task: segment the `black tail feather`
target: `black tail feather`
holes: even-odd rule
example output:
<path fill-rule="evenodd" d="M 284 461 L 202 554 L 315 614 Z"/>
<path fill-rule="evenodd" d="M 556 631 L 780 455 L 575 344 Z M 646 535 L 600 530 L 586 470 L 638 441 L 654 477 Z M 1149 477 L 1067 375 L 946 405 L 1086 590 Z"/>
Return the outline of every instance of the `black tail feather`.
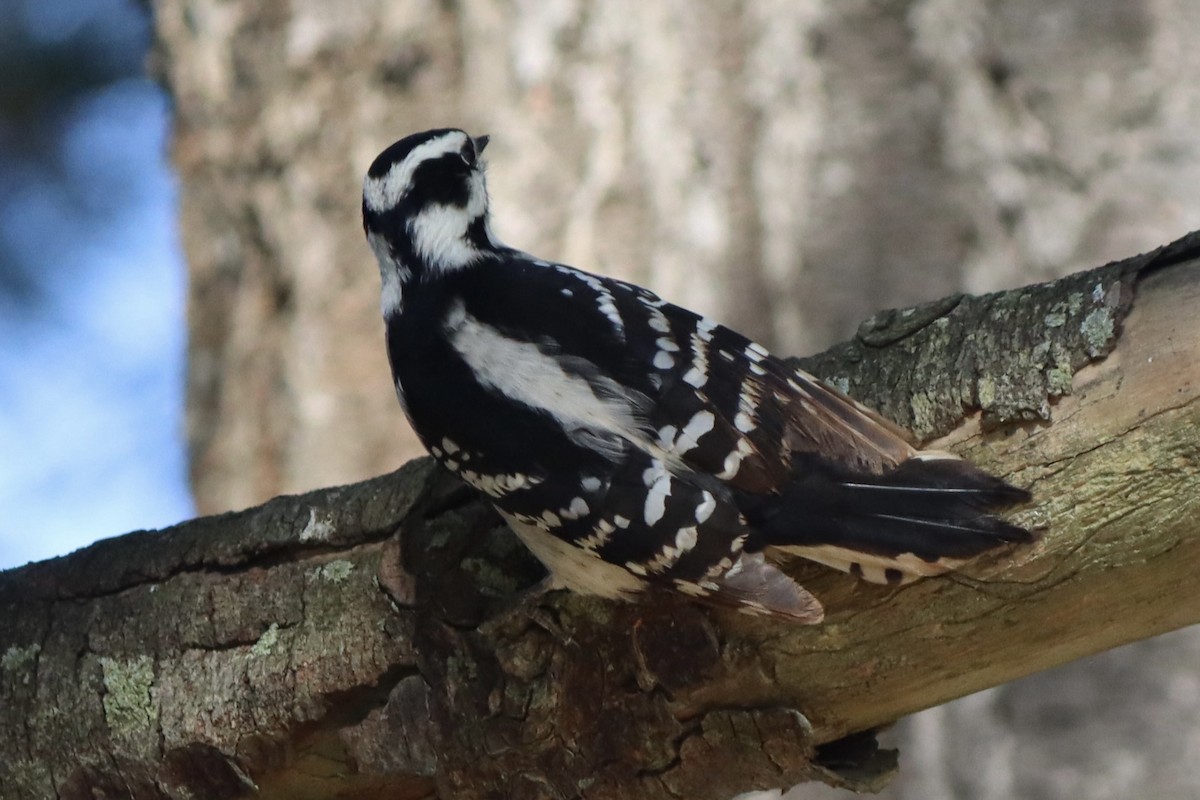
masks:
<path fill-rule="evenodd" d="M 852 557 L 861 552 L 870 563 L 910 575 L 939 572 L 1002 544 L 1033 541 L 1033 535 L 1027 530 L 988 513 L 1031 500 L 1031 494 L 954 457 L 921 454 L 882 475 L 850 474 L 814 456 L 802 456 L 796 465 L 794 479 L 784 495 L 750 513 L 751 522 L 760 538 L 756 545 L 826 552 L 837 551 L 836 559 L 817 559 L 851 571 L 863 562 Z"/>

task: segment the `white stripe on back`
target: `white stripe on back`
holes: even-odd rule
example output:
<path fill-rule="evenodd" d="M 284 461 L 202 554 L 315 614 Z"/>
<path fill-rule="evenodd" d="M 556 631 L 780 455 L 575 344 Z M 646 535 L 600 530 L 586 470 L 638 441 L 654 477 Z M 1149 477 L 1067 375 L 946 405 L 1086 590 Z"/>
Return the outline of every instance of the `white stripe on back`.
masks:
<path fill-rule="evenodd" d="M 543 353 L 535 344 L 510 338 L 457 307 L 446 317 L 451 343 L 481 384 L 509 398 L 548 415 L 569 432 L 584 428 L 612 433 L 631 441 L 644 440 L 630 403 L 622 397 L 623 387 L 607 378 L 597 378 L 610 384 L 597 386 L 582 376 L 567 372 L 556 357 Z"/>

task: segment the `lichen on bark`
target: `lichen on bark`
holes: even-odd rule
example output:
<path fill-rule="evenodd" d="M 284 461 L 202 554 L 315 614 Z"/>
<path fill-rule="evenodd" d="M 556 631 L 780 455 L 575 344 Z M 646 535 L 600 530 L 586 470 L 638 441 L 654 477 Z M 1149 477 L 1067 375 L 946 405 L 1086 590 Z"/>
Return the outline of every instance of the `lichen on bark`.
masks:
<path fill-rule="evenodd" d="M 960 422 L 965 412 L 980 410 L 985 428 L 997 428 L 1011 423 L 1048 422 L 1051 402 L 1069 392 L 1074 373 L 1084 365 L 1103 358 L 1113 347 L 1119 327 L 1133 300 L 1133 282 L 1142 264 L 1131 260 L 1083 272 L 1050 283 L 976 297 L 961 295 L 910 309 L 883 311 L 863 322 L 855 338 L 814 357 L 796 359 L 797 364 L 880 411 L 924 440 L 941 435 Z"/>

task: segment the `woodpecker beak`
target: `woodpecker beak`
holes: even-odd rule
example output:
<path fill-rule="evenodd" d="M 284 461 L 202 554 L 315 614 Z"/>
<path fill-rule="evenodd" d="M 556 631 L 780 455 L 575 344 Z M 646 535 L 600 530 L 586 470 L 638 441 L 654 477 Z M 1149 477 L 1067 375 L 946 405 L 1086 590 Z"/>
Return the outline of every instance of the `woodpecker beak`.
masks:
<path fill-rule="evenodd" d="M 490 140 L 490 135 L 481 135 L 473 139 L 474 144 L 477 156 L 482 154 L 487 145 Z"/>

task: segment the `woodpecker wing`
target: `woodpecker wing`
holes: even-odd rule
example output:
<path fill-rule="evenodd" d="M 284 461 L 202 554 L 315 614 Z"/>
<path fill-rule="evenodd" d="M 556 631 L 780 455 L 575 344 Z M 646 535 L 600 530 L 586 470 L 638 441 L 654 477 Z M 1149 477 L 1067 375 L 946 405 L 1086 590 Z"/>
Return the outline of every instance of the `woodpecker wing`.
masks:
<path fill-rule="evenodd" d="M 661 457 L 672 475 L 694 484 L 726 488 L 749 525 L 748 552 L 772 545 L 878 582 L 901 582 L 945 571 L 1001 543 L 1030 541 L 1029 533 L 986 512 L 1028 500 L 1029 495 L 949 454 L 917 451 L 900 428 L 804 372 L 791 368 L 742 335 L 670 303 L 639 287 L 553 265 L 539 265 L 556 276 L 536 283 L 557 285 L 563 317 L 538 318 L 539 328 L 563 357 L 576 357 L 600 375 L 617 380 L 617 392 L 630 398 L 639 427 L 626 438 Z"/>

